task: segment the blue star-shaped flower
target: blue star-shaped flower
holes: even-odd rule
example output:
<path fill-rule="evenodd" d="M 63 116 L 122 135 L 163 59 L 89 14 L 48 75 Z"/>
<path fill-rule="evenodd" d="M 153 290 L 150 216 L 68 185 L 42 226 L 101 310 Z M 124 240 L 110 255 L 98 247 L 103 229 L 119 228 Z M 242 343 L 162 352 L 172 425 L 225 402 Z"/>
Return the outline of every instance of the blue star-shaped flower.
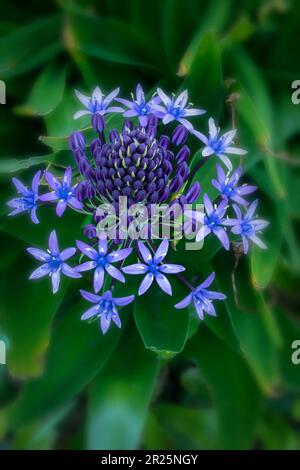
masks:
<path fill-rule="evenodd" d="M 84 105 L 86 109 L 78 111 L 74 115 L 74 119 L 78 119 L 82 116 L 90 114 L 90 115 L 99 114 L 103 116 L 108 113 L 119 112 L 123 112 L 124 110 L 123 108 L 116 106 L 110 106 L 111 102 L 115 99 L 121 89 L 117 88 L 107 95 L 103 95 L 101 89 L 97 86 L 94 90 L 91 97 L 87 96 L 75 89 L 75 93 L 80 102 Z"/>
<path fill-rule="evenodd" d="M 256 186 L 250 185 L 243 185 L 238 187 L 237 185 L 242 175 L 242 170 L 241 166 L 236 169 L 230 174 L 226 175 L 223 169 L 220 165 L 216 165 L 218 179 L 213 179 L 212 184 L 220 193 L 222 197 L 230 199 L 239 204 L 246 206 L 250 203 L 246 200 L 243 196 L 253 193 L 257 189 Z"/>
<path fill-rule="evenodd" d="M 51 173 L 49 171 L 45 171 L 44 175 L 47 182 L 53 191 L 47 193 L 40 196 L 40 200 L 44 202 L 49 202 L 58 201 L 56 208 L 56 212 L 57 216 L 61 217 L 66 209 L 67 205 L 70 205 L 73 209 L 82 210 L 82 204 L 75 195 L 75 190 L 76 186 L 72 187 L 71 183 L 72 177 L 72 171 L 71 167 L 68 167 L 65 172 L 61 182 Z"/>
<path fill-rule="evenodd" d="M 165 258 L 168 251 L 169 243 L 167 239 L 164 239 L 159 246 L 153 258 L 147 247 L 139 240 L 138 245 L 141 256 L 145 263 L 139 263 L 124 267 L 122 269 L 126 274 L 135 274 L 133 275 L 146 274 L 139 288 L 138 294 L 141 295 L 147 291 L 151 285 L 154 279 L 163 291 L 172 296 L 172 289 L 168 280 L 164 274 L 175 274 L 185 270 L 184 266 L 173 264 L 162 264 L 162 262 Z"/>
<path fill-rule="evenodd" d="M 144 128 L 147 124 L 149 115 L 154 114 L 156 116 L 157 112 L 153 105 L 159 104 L 161 100 L 158 96 L 152 97 L 147 103 L 144 92 L 140 84 L 138 84 L 136 90 L 136 97 L 132 96 L 132 101 L 126 99 L 120 98 L 116 98 L 116 102 L 117 101 L 124 105 L 129 109 L 124 112 L 123 116 L 128 118 L 138 116 L 139 122 Z"/>
<path fill-rule="evenodd" d="M 204 319 L 204 312 L 211 316 L 216 316 L 216 312 L 212 302 L 214 300 L 223 300 L 227 298 L 224 294 L 214 291 L 206 290 L 212 283 L 215 277 L 215 273 L 214 272 L 209 275 L 207 279 L 197 287 L 193 289 L 191 293 L 181 301 L 175 305 L 175 308 L 180 309 L 186 308 L 193 301 L 198 317 L 202 320 Z"/>
<path fill-rule="evenodd" d="M 190 117 L 204 114 L 206 111 L 199 109 L 190 109 L 188 104 L 188 94 L 187 90 L 180 93 L 178 97 L 169 97 L 162 89 L 158 88 L 157 93 L 162 102 L 164 106 L 156 104 L 152 106 L 155 110 L 159 112 L 159 117 L 161 117 L 163 124 L 167 124 L 172 121 L 178 121 L 187 128 L 190 132 L 193 128 L 192 124 L 186 119 Z"/>
<path fill-rule="evenodd" d="M 235 204 L 233 204 L 233 208 L 236 214 L 237 219 L 230 219 L 227 221 L 227 225 L 231 225 L 233 226 L 231 230 L 235 235 L 240 235 L 242 239 L 245 255 L 249 249 L 249 240 L 251 241 L 263 249 L 267 248 L 257 235 L 259 233 L 270 223 L 266 221 L 261 219 L 256 218 L 255 214 L 258 204 L 258 200 L 256 200 L 251 203 L 246 213 L 243 216 L 241 209 Z"/>
<path fill-rule="evenodd" d="M 72 257 L 76 253 L 76 248 L 67 248 L 60 252 L 58 245 L 57 236 L 54 229 L 49 236 L 49 247 L 46 251 L 31 247 L 26 250 L 36 259 L 44 263 L 30 275 L 30 279 L 37 279 L 47 275 L 51 277 L 53 293 L 57 292 L 59 288 L 61 272 L 67 277 L 76 278 L 80 278 L 81 276 L 76 270 L 68 265 L 65 261 Z"/>
<path fill-rule="evenodd" d="M 104 335 L 109 328 L 112 320 L 117 327 L 121 328 L 121 323 L 119 315 L 116 306 L 126 306 L 134 300 L 134 295 L 118 298 L 113 298 L 111 291 L 106 291 L 103 295 L 99 296 L 89 292 L 81 290 L 81 294 L 84 299 L 96 305 L 89 309 L 82 315 L 81 320 L 87 320 L 95 316 L 100 318 L 100 326 Z"/>
<path fill-rule="evenodd" d="M 233 146 L 233 142 L 235 138 L 237 132 L 236 128 L 220 136 L 220 128 L 216 127 L 214 119 L 210 117 L 209 122 L 209 137 L 207 137 L 197 130 L 193 130 L 193 134 L 201 140 L 205 145 L 201 156 L 206 157 L 210 156 L 214 154 L 221 160 L 230 171 L 232 170 L 232 165 L 230 160 L 225 154 L 232 154 L 243 155 L 248 153 L 244 150 Z"/>
<path fill-rule="evenodd" d="M 124 260 L 131 254 L 132 250 L 131 248 L 126 248 L 108 253 L 107 238 L 103 236 L 99 238 L 98 247 L 98 251 L 89 245 L 81 241 L 76 242 L 79 250 L 91 260 L 83 263 L 76 267 L 77 272 L 81 272 L 94 269 L 94 289 L 97 294 L 103 286 L 105 271 L 112 277 L 122 282 L 126 282 L 122 273 L 110 263 L 118 262 Z"/>
<path fill-rule="evenodd" d="M 37 204 L 39 199 L 38 193 L 38 189 L 41 175 L 41 171 L 38 171 L 33 178 L 32 183 L 31 189 L 27 188 L 19 179 L 13 178 L 12 180 L 18 193 L 22 196 L 11 200 L 6 204 L 13 210 L 9 213 L 9 217 L 24 212 L 30 212 L 32 222 L 38 225 L 39 221 L 36 215 Z"/>

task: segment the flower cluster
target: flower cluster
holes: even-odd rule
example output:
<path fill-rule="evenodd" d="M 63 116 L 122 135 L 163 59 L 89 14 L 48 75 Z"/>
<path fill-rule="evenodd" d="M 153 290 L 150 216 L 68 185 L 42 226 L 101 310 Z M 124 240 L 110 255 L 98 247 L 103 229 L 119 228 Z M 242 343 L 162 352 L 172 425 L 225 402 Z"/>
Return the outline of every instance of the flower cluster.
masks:
<path fill-rule="evenodd" d="M 90 96 L 75 92 L 84 108 L 74 114 L 75 120 L 90 114 L 95 137 L 91 142 L 87 142 L 83 132 L 77 131 L 70 135 L 70 146 L 73 156 L 72 162 L 62 176 L 56 175 L 54 169 L 36 172 L 30 190 L 18 178 L 12 178 L 19 195 L 7 203 L 13 215 L 29 211 L 33 223 L 39 223 L 36 213 L 37 208 L 45 204 L 55 204 L 57 217 L 62 217 L 67 209 L 77 211 L 91 218 L 82 231 L 91 242 L 76 240 L 76 247 L 59 250 L 56 231 L 51 232 L 47 251 L 36 248 L 28 248 L 28 252 L 42 264 L 31 274 L 30 279 L 36 279 L 47 275 L 51 278 L 53 293 L 58 292 L 61 275 L 79 279 L 87 271 L 93 271 L 93 292 L 80 291 L 83 298 L 94 305 L 82 315 L 82 320 L 99 318 L 102 332 L 106 333 L 112 322 L 119 328 L 122 323 L 117 309 L 134 301 L 134 295 L 119 298 L 113 296 L 113 290 L 116 282 L 126 283 L 126 275 L 144 275 L 137 293 L 143 296 L 154 282 L 168 295 L 172 296 L 172 287 L 169 278 L 175 276 L 191 288 L 191 294 L 174 305 L 180 310 L 193 303 L 200 320 L 204 318 L 204 313 L 215 317 L 214 300 L 225 300 L 225 295 L 208 289 L 215 277 L 214 272 L 197 287 L 192 286 L 181 274 L 185 269 L 182 265 L 168 263 L 167 257 L 170 246 L 168 238 L 163 236 L 158 246 L 149 235 L 149 227 L 145 223 L 142 240 L 137 241 L 128 230 L 126 239 L 121 239 L 119 231 L 113 238 L 98 225 L 104 218 L 98 211 L 99 205 L 112 204 L 117 215 L 117 224 L 121 221 L 120 198 L 125 196 L 128 209 L 140 204 L 149 212 L 153 204 L 165 205 L 170 211 L 177 202 L 193 227 L 197 226 L 195 237 L 196 242 L 215 235 L 226 251 L 233 240 L 239 241 L 247 254 L 251 242 L 265 248 L 258 235 L 267 226 L 267 222 L 256 217 L 257 201 L 249 203 L 247 196 L 257 190 L 255 186 L 240 183 L 243 174 L 241 165 L 234 169 L 228 155 L 245 155 L 245 151 L 235 146 L 236 129 L 221 134 L 213 119 L 209 118 L 209 132 L 207 137 L 196 129 L 190 119 L 204 114 L 205 110 L 193 108 L 189 102 L 187 89 L 176 96 L 169 96 L 159 87 L 151 97 L 147 97 L 139 84 L 131 100 L 119 97 L 119 87 L 105 96 L 98 86 Z M 216 163 L 216 177 L 210 182 L 219 195 L 213 201 L 206 193 L 201 194 L 201 175 L 200 168 L 205 159 L 218 157 L 220 163 Z M 191 153 L 189 141 L 202 145 L 202 155 L 191 171 Z M 116 113 L 123 116 L 122 128 L 109 128 L 106 115 Z M 39 195 L 39 184 L 43 177 L 50 190 Z M 71 266 L 65 262 L 75 256 L 76 252 L 81 256 L 76 266 Z M 203 203 L 203 211 L 199 212 L 191 205 L 197 201 Z M 124 265 L 125 261 L 135 256 L 133 264 Z M 105 284 L 106 292 L 100 292 Z"/>

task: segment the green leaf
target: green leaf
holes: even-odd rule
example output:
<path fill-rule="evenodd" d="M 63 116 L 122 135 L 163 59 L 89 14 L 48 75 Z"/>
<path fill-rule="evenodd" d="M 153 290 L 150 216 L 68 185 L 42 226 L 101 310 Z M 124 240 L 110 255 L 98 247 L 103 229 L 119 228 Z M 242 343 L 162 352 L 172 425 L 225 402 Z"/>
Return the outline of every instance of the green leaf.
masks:
<path fill-rule="evenodd" d="M 60 409 L 97 375 L 108 359 L 118 343 L 122 330 L 113 327 L 105 336 L 101 333 L 97 322 L 92 324 L 80 322 L 80 316 L 87 308 L 86 302 L 77 301 L 70 308 L 66 309 L 64 317 L 53 332 L 46 365 L 43 376 L 26 384 L 18 400 L 10 410 L 9 417 L 11 427 L 24 425 Z M 127 315 L 122 315 L 123 328 L 125 326 Z"/>
<path fill-rule="evenodd" d="M 138 448 L 155 382 L 158 370 L 159 362 L 156 356 L 145 349 L 132 323 L 127 329 L 118 347 L 107 364 L 91 385 L 89 396 L 88 425 L 87 434 L 88 448 L 96 450 L 111 449 L 125 450 Z"/>
<path fill-rule="evenodd" d="M 231 276 L 233 271 L 232 262 L 229 257 L 223 254 L 216 263 L 216 282 L 222 292 L 226 294 L 227 298 L 225 302 L 235 333 L 240 343 L 240 347 L 260 385 L 265 392 L 271 394 L 274 388 L 278 384 L 279 376 L 278 349 L 281 345 L 281 338 L 278 330 L 278 326 L 275 320 L 264 301 L 263 296 L 253 290 L 246 268 L 241 261 L 239 267 L 235 273 L 236 298 L 235 298 Z"/>
<path fill-rule="evenodd" d="M 4 271 L 0 271 L 1 285 L 0 305 L 1 313 L 1 323 L 7 342 L 9 352 L 7 362 L 7 367 L 12 375 L 21 378 L 37 376 L 42 373 L 44 365 L 44 358 L 50 339 L 50 327 L 54 316 L 65 294 L 68 282 L 64 281 L 58 294 L 54 296 L 50 290 L 50 282 L 48 278 L 36 282 L 28 280 L 29 274 L 35 268 L 28 256 L 22 254 Z M 13 295 L 10 287 L 12 280 L 18 288 L 18 295 Z M 13 239 L 13 243 L 17 245 L 17 240 Z"/>
<path fill-rule="evenodd" d="M 195 407 L 191 407 L 174 404 L 161 404 L 154 407 L 154 413 L 158 423 L 165 431 L 166 436 L 171 437 L 171 448 L 179 449 L 198 449 L 205 450 L 214 449 L 218 446 L 217 437 L 217 418 L 215 410 L 211 409 L 199 409 Z M 148 439 L 150 438 L 148 428 Z M 170 448 L 169 442 L 168 448 Z"/>
<path fill-rule="evenodd" d="M 64 152 L 57 152 L 45 155 L 32 157 L 21 159 L 12 158 L 8 159 L 0 159 L 0 174 L 4 174 L 13 173 L 28 169 L 35 166 L 42 164 L 46 164 L 47 165 L 51 163 L 57 164 L 63 166 L 69 165 L 72 163 L 71 156 L 71 152 L 69 151 L 67 156 Z"/>
<path fill-rule="evenodd" d="M 189 96 L 197 108 L 200 107 L 206 110 L 210 115 L 206 117 L 213 117 L 218 120 L 221 109 L 223 94 L 223 82 L 221 62 L 220 52 L 218 42 L 212 33 L 207 33 L 183 59 L 180 66 L 182 73 L 185 77 L 183 85 L 189 92 Z"/>
<path fill-rule="evenodd" d="M 136 324 L 143 341 L 146 348 L 156 352 L 161 356 L 168 358 L 182 351 L 188 336 L 189 328 L 189 318 L 188 313 L 184 310 L 178 310 L 174 308 L 175 304 L 184 297 L 184 289 L 175 278 L 172 283 L 173 291 L 173 296 L 171 297 L 166 294 L 157 286 L 152 286 L 145 295 L 137 297 L 134 304 L 134 316 Z"/>
<path fill-rule="evenodd" d="M 215 337 L 208 329 L 203 327 L 199 331 L 189 343 L 184 353 L 191 359 L 194 360 L 200 369 L 211 392 L 213 403 L 217 413 L 219 426 L 219 443 L 218 448 L 225 449 L 246 449 L 251 448 L 260 411 L 261 398 L 259 390 L 251 373 L 246 363 L 233 351 L 220 340 Z M 227 424 L 230 423 L 230 431 Z"/>
<path fill-rule="evenodd" d="M 47 115 L 56 108 L 62 99 L 65 87 L 66 73 L 65 67 L 58 68 L 56 65 L 50 64 L 44 70 L 38 77 L 31 90 L 29 98 L 25 104 L 17 107 L 16 111 L 20 114 L 28 116 Z"/>
<path fill-rule="evenodd" d="M 263 235 L 263 239 L 267 246 L 267 250 L 263 250 L 254 244 L 251 255 L 251 269 L 255 288 L 260 289 L 264 289 L 269 283 L 271 279 L 278 260 L 282 239 L 282 226 L 283 228 L 282 218 L 280 217 L 279 210 L 276 206 L 269 203 L 267 206 L 268 211 L 264 210 L 269 220 L 271 220 L 272 227 L 269 226 L 265 231 Z"/>
<path fill-rule="evenodd" d="M 144 30 L 140 28 L 140 25 L 133 25 L 114 18 L 97 16 L 93 13 L 87 12 L 82 9 L 72 6 L 68 6 L 67 11 L 69 23 L 69 33 L 72 39 L 72 45 L 75 46 L 86 55 L 107 61 L 116 62 L 120 64 L 141 65 L 148 67 L 158 67 L 164 64 L 161 48 L 158 41 Z"/>
<path fill-rule="evenodd" d="M 18 26 L 14 31 L 5 36 L 0 39 L 0 75 L 2 79 L 7 79 L 29 71 L 39 66 L 48 62 L 62 51 L 62 44 L 58 38 L 60 38 L 61 18 L 59 15 L 54 15 L 33 22 L 22 27 Z"/>

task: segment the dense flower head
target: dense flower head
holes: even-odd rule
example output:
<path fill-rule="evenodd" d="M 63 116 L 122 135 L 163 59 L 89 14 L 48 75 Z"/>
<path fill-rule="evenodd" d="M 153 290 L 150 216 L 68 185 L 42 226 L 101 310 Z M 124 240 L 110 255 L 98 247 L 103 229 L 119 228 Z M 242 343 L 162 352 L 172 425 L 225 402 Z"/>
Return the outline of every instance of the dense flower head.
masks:
<path fill-rule="evenodd" d="M 159 88 L 149 97 L 139 83 L 131 100 L 119 96 L 119 87 L 106 94 L 97 86 L 89 96 L 76 90 L 75 94 L 84 107 L 74 115 L 75 120 L 89 114 L 94 138 L 89 142 L 84 130 L 73 132 L 69 139 L 72 160 L 62 173 L 60 166 L 49 165 L 42 175 L 41 170 L 35 174 L 30 189 L 17 178 L 12 179 L 19 195 L 8 202 L 12 216 L 24 212 L 30 212 L 33 223 L 39 223 L 35 212 L 40 205 L 56 205 L 56 216 L 61 217 L 72 209 L 83 215 L 83 234 L 89 241 L 76 240 L 78 254 L 75 268 L 65 262 L 76 254 L 76 248 L 71 247 L 60 251 L 55 230 L 50 233 L 48 249 L 28 248 L 28 252 L 42 264 L 31 274 L 30 280 L 47 276 L 51 277 L 53 293 L 58 291 L 62 274 L 72 278 L 80 278 L 86 272 L 91 272 L 93 292 L 81 291 L 82 297 L 94 305 L 82 315 L 82 320 L 99 318 L 101 331 L 105 334 L 113 322 L 118 328 L 122 324 L 117 308 L 134 302 L 134 295 L 114 298 L 114 286 L 118 281 L 126 285 L 127 275 L 143 275 L 137 295 L 144 295 L 154 283 L 166 294 L 173 295 L 172 283 L 175 278 L 190 288 L 190 294 L 174 306 L 179 309 L 193 304 L 200 320 L 205 314 L 216 316 L 214 301 L 225 299 L 225 294 L 208 289 L 215 277 L 214 272 L 196 288 L 185 278 L 185 266 L 168 262 L 169 249 L 177 243 L 171 232 L 153 235 L 148 218 L 154 205 L 165 208 L 169 218 L 163 225 L 185 235 L 194 235 L 195 241 L 205 241 L 207 237 L 216 236 L 220 246 L 229 251 L 231 242 L 238 238 L 246 254 L 249 249 L 249 241 L 263 248 L 267 247 L 258 236 L 269 223 L 256 216 L 258 201 L 251 202 L 248 198 L 255 190 L 255 186 L 244 183 L 241 165 L 234 169 L 228 155 L 244 155 L 245 151 L 235 146 L 236 129 L 223 133 L 211 117 L 208 122 L 209 131 L 207 137 L 195 128 L 190 119 L 204 114 L 204 110 L 190 104 L 187 89 L 171 96 Z M 201 169 L 206 158 L 219 158 L 216 168 L 217 177 L 206 182 Z M 115 211 L 117 232 L 105 229 L 106 209 L 110 205 Z M 135 209 L 142 214 L 137 224 L 138 232 L 130 224 Z M 107 115 L 118 114 L 119 127 L 112 128 Z M 40 180 L 50 188 L 39 195 Z M 121 198 L 126 198 L 125 216 L 121 210 Z M 194 143 L 203 143 L 199 153 Z M 124 265 L 130 259 L 130 264 Z"/>

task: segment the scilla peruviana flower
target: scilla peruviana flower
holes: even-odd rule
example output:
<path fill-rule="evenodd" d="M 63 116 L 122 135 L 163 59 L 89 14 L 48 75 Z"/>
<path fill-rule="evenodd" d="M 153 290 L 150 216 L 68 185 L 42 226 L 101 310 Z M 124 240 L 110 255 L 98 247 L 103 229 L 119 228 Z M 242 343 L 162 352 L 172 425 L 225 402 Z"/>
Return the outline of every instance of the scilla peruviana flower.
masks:
<path fill-rule="evenodd" d="M 232 165 L 230 160 L 225 154 L 230 154 L 243 155 L 248 153 L 244 150 L 233 146 L 233 142 L 236 136 L 237 131 L 238 130 L 234 129 L 220 136 L 220 128 L 217 127 L 213 118 L 209 118 L 209 136 L 207 137 L 197 130 L 193 130 L 193 134 L 201 140 L 205 145 L 202 151 L 202 157 L 208 157 L 214 154 L 219 158 L 230 171 L 232 170 Z"/>
<path fill-rule="evenodd" d="M 52 282 L 53 293 L 56 293 L 59 289 L 61 273 L 68 277 L 75 278 L 80 278 L 81 276 L 76 270 L 68 265 L 65 261 L 72 257 L 76 253 L 76 248 L 66 248 L 60 252 L 58 245 L 57 236 L 55 230 L 50 233 L 49 242 L 49 247 L 46 251 L 31 247 L 26 250 L 36 259 L 44 263 L 32 273 L 29 279 L 37 279 L 49 275 Z"/>
<path fill-rule="evenodd" d="M 118 106 L 110 106 L 112 102 L 116 97 L 121 89 L 117 88 L 105 96 L 102 92 L 100 88 L 97 86 L 92 93 L 91 97 L 85 95 L 77 90 L 75 90 L 75 93 L 80 102 L 84 105 L 86 109 L 78 111 L 74 115 L 74 119 L 77 119 L 85 115 L 92 114 L 90 115 L 98 114 L 103 115 L 114 112 L 119 113 L 124 111 L 124 109 Z"/>
<path fill-rule="evenodd" d="M 98 247 L 98 251 L 89 245 L 81 241 L 77 240 L 77 248 L 90 259 L 90 261 L 84 262 L 75 268 L 79 272 L 94 270 L 94 279 L 93 283 L 95 292 L 98 293 L 103 285 L 105 272 L 113 278 L 125 283 L 125 279 L 122 273 L 110 263 L 113 263 L 125 260 L 132 252 L 132 248 L 126 248 L 108 253 L 107 239 L 105 235 L 104 235 L 99 238 Z"/>
<path fill-rule="evenodd" d="M 203 321 L 205 312 L 211 316 L 216 316 L 216 312 L 212 302 L 215 300 L 225 300 L 226 296 L 220 292 L 212 291 L 206 289 L 213 283 L 215 276 L 214 272 L 208 276 L 208 278 L 197 287 L 193 289 L 191 293 L 181 301 L 175 305 L 175 308 L 182 309 L 188 307 L 193 301 L 198 317 Z"/>
<path fill-rule="evenodd" d="M 9 216 L 13 216 L 23 212 L 30 212 L 31 219 L 34 224 L 38 224 L 39 222 L 36 213 L 37 206 L 39 198 L 38 193 L 38 189 L 41 175 L 41 171 L 38 171 L 33 178 L 32 182 L 31 189 L 27 188 L 19 179 L 13 178 L 12 180 L 20 196 L 9 201 L 7 204 L 12 210 L 9 214 Z"/>
<path fill-rule="evenodd" d="M 142 242 L 138 241 L 138 247 L 144 263 L 139 263 L 124 267 L 123 270 L 125 273 L 134 275 L 145 274 L 145 276 L 139 288 L 138 294 L 141 295 L 147 291 L 151 285 L 154 279 L 155 279 L 160 288 L 169 295 L 172 295 L 172 289 L 170 283 L 164 274 L 174 274 L 179 273 L 185 270 L 184 266 L 173 264 L 162 264 L 162 263 L 166 256 L 168 251 L 169 243 L 167 239 L 164 239 L 159 246 L 153 258 L 149 250 Z"/>
<path fill-rule="evenodd" d="M 87 320 L 96 317 L 100 317 L 100 327 L 104 335 L 108 330 L 112 320 L 117 327 L 121 328 L 121 322 L 116 306 L 125 306 L 131 303 L 134 299 L 134 295 L 126 296 L 128 297 L 114 298 L 112 295 L 111 291 L 107 291 L 101 296 L 82 290 L 81 289 L 81 294 L 84 299 L 94 304 L 90 309 L 89 309 L 82 315 L 81 320 Z"/>

